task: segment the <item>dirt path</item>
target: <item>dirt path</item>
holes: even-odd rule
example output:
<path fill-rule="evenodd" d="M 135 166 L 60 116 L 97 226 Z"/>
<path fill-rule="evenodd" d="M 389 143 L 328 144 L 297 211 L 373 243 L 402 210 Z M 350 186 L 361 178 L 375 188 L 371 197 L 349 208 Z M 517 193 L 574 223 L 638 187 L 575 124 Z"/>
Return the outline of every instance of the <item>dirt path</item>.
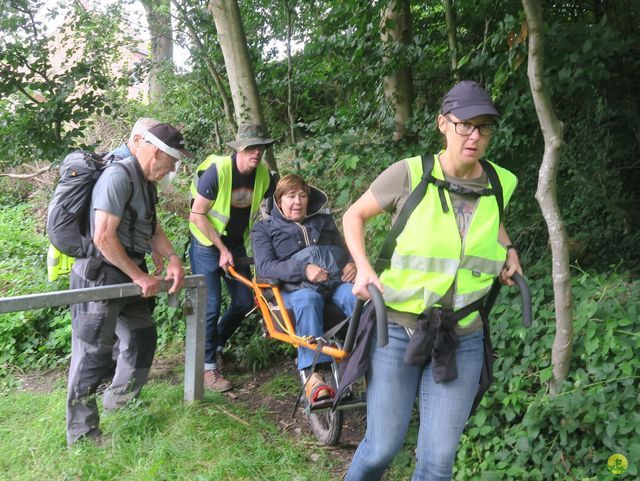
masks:
<path fill-rule="evenodd" d="M 251 410 L 261 409 L 266 412 L 271 421 L 296 442 L 301 442 L 308 446 L 316 446 L 320 449 L 331 451 L 331 456 L 337 460 L 334 479 L 340 479 L 348 467 L 354 452 L 364 434 L 366 418 L 363 408 L 353 409 L 344 411 L 344 421 L 342 433 L 338 445 L 334 446 L 324 446 L 317 442 L 313 436 L 308 419 L 304 415 L 302 409 L 298 408 L 295 417 L 291 417 L 297 393 L 297 388 L 295 394 L 275 397 L 265 394 L 263 387 L 268 385 L 275 377 L 280 377 L 284 374 L 292 379 L 292 384 L 298 382 L 298 375 L 293 360 L 282 359 L 274 365 L 266 369 L 252 373 L 236 374 L 241 380 L 232 391 L 226 394 L 230 399 L 247 407 Z M 234 379 L 233 370 L 230 378 Z"/>

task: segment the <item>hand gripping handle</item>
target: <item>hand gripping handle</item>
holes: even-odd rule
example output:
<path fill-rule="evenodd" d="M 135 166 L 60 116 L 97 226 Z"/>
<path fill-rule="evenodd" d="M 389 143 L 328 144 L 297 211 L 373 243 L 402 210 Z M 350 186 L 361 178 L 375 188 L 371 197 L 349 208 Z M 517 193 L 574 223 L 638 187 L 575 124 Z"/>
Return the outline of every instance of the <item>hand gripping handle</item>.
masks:
<path fill-rule="evenodd" d="M 372 284 L 368 284 L 367 288 L 371 296 L 371 302 L 373 302 L 376 315 L 376 321 L 378 345 L 381 347 L 385 346 L 388 342 L 387 310 L 382 295 L 379 289 Z M 345 340 L 344 349 L 348 353 L 352 350 L 365 301 L 357 298 L 351 318 Z"/>

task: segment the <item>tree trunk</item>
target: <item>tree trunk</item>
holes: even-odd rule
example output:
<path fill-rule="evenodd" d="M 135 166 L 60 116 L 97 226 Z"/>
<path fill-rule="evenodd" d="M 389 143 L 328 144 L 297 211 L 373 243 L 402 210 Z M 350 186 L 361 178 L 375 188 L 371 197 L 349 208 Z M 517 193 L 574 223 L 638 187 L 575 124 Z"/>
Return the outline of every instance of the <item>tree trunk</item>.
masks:
<path fill-rule="evenodd" d="M 216 145 L 218 149 L 222 148 L 222 142 L 219 129 L 218 121 L 214 119 L 214 136 Z"/>
<path fill-rule="evenodd" d="M 237 125 L 234 117 L 234 113 L 230 103 L 228 95 L 223 82 L 213 61 L 206 53 L 205 47 L 199 36 L 185 7 L 176 0 L 170 0 L 180 13 L 182 21 L 186 27 L 189 37 L 192 41 L 194 46 L 202 52 L 203 58 L 209 72 L 214 81 L 218 93 L 222 102 L 224 111 L 230 130 L 234 136 L 237 131 Z"/>
<path fill-rule="evenodd" d="M 452 3 L 452 0 L 444 0 L 445 13 L 449 46 L 451 61 L 451 68 L 452 74 L 455 80 L 459 80 L 458 65 L 458 54 L 457 31 L 457 22 L 455 9 Z"/>
<path fill-rule="evenodd" d="M 293 15 L 295 8 L 295 0 L 285 0 L 284 4 L 285 4 L 287 24 L 287 39 L 286 43 L 287 61 L 287 111 L 290 128 L 290 134 L 291 144 L 295 147 L 296 142 L 295 125 L 295 113 L 293 103 L 293 83 L 292 76 L 293 70 L 292 66 L 291 45 L 293 25 Z"/>
<path fill-rule="evenodd" d="M 561 382 L 567 379 L 573 342 L 571 278 L 569 264 L 569 252 L 566 232 L 557 202 L 556 187 L 557 172 L 563 140 L 563 126 L 554 113 L 549 93 L 544 81 L 543 57 L 544 59 L 542 28 L 543 28 L 541 0 L 522 0 L 528 25 L 529 42 L 528 76 L 535 106 L 544 138 L 545 148 L 539 175 L 536 197 L 548 227 L 552 254 L 552 271 L 556 316 L 556 332 L 552 349 L 553 375 L 550 384 L 550 394 L 557 394 Z"/>
<path fill-rule="evenodd" d="M 490 20 L 489 18 L 485 18 L 485 23 L 484 30 L 482 47 L 481 52 L 484 55 L 487 46 L 489 30 Z M 484 76 L 482 73 L 480 76 L 480 84 L 484 86 Z M 459 73 L 458 76 L 459 78 Z"/>
<path fill-rule="evenodd" d="M 214 19 L 220 45 L 223 53 L 235 111 L 237 123 L 253 123 L 265 126 L 264 117 L 252 64 L 250 58 L 244 29 L 237 0 L 211 0 L 209 4 L 209 10 Z M 277 172 L 277 166 L 272 152 L 269 148 L 265 153 L 265 162 L 271 170 Z"/>
<path fill-rule="evenodd" d="M 160 101 L 164 93 L 164 88 L 160 79 L 163 70 L 173 68 L 173 43 L 172 26 L 170 10 L 170 0 L 140 0 L 145 9 L 151 38 L 151 66 L 149 80 L 149 96 L 152 101 Z"/>
<path fill-rule="evenodd" d="M 408 46 L 411 41 L 411 29 L 410 0 L 390 0 L 382 13 L 380 29 L 380 36 L 383 43 L 383 63 L 395 62 L 401 64 L 391 74 L 384 77 L 383 82 L 385 97 L 392 107 L 394 114 L 394 127 L 393 140 L 400 140 L 407 136 L 407 123 L 411 117 L 413 98 L 411 68 L 402 61 L 403 46 Z"/>

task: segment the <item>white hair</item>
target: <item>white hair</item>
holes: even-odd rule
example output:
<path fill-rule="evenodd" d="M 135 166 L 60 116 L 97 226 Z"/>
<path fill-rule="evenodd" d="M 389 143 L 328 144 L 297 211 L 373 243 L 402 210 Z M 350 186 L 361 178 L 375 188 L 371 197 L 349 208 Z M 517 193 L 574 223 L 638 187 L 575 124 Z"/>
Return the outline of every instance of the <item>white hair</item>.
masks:
<path fill-rule="evenodd" d="M 133 126 L 130 135 L 129 142 L 133 141 L 136 135 L 142 136 L 151 128 L 161 123 L 161 122 L 152 118 L 144 118 L 144 117 L 137 120 Z"/>

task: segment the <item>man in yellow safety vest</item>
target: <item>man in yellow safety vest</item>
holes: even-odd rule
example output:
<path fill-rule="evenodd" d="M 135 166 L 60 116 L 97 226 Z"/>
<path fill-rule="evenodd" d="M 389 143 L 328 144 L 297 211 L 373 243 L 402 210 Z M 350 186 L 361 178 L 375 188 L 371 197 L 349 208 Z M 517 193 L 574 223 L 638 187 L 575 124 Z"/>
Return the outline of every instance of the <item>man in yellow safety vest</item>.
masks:
<path fill-rule="evenodd" d="M 227 143 L 236 152 L 229 156 L 210 155 L 198 168 L 191 185 L 192 202 L 189 224 L 192 237 L 189 255 L 193 274 L 205 274 L 208 292 L 206 314 L 205 361 L 205 387 L 221 393 L 232 388 L 231 383 L 222 376 L 220 363 L 221 353 L 225 343 L 235 331 L 246 314 L 253 306 L 253 298 L 250 290 L 239 282 L 228 278 L 223 275 L 227 265 L 234 265 L 234 258 L 246 256 L 245 241 L 259 211 L 261 201 L 273 193 L 275 181 L 267 168 L 261 161 L 264 151 L 276 141 L 267 137 L 262 126 L 254 124 L 240 125 L 236 141 Z M 221 297 L 221 279 L 225 280 L 231 299 L 230 304 L 225 314 L 220 319 Z M 238 271 L 250 278 L 248 266 L 238 267 Z"/>

